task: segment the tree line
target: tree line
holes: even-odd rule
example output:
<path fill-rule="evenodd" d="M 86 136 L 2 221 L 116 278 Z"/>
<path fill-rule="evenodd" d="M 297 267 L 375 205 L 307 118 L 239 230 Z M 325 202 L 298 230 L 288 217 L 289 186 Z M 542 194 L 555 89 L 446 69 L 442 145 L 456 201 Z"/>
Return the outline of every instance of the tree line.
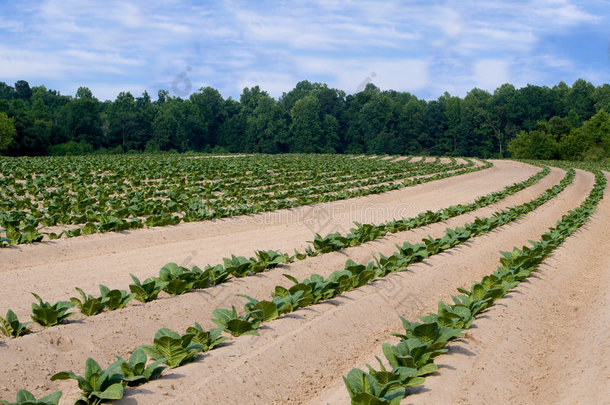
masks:
<path fill-rule="evenodd" d="M 12 86 L 0 81 L 0 152 L 11 156 L 52 154 L 113 153 L 171 151 L 274 153 L 337 153 L 414 154 L 489 157 L 551 157 L 580 158 L 608 153 L 599 135 L 600 121 L 608 123 L 606 111 L 610 111 L 610 84 L 596 86 L 579 78 L 570 87 L 563 81 L 553 87 L 530 85 L 517 89 L 512 84 L 503 84 L 492 93 L 475 88 L 462 98 L 445 93 L 436 100 L 422 100 L 407 92 L 382 91 L 370 82 L 363 91 L 351 95 L 322 83 L 300 82 L 293 89 L 276 99 L 258 87 L 244 88 L 238 100 L 222 97 L 218 90 L 210 87 L 201 88 L 187 98 L 172 97 L 167 90 L 160 90 L 154 102 L 146 91 L 137 98 L 128 92 L 121 92 L 114 101 L 99 101 L 87 87 L 80 87 L 72 97 L 41 86 L 30 87 L 27 81 L 20 80 Z M 544 151 L 543 156 L 530 156 L 532 152 Z"/>

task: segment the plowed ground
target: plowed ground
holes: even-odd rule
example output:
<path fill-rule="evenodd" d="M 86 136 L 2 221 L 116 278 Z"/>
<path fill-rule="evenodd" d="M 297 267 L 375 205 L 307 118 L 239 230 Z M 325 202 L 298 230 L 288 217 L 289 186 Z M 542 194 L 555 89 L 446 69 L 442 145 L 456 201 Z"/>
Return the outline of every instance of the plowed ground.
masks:
<path fill-rule="evenodd" d="M 342 404 L 350 402 L 341 379 L 353 366 L 362 368 L 381 354 L 381 342 L 392 341 L 391 332 L 402 329 L 398 314 L 412 320 L 436 309 L 438 300 L 448 300 L 458 286 L 468 286 L 496 269 L 500 252 L 536 239 L 565 214 L 583 201 L 595 182 L 592 173 L 578 170 L 574 182 L 552 200 L 518 220 L 421 263 L 339 297 L 264 324 L 257 336 L 242 336 L 180 368 L 165 371 L 163 377 L 133 390 L 129 389 L 120 404 Z M 605 404 L 610 396 L 610 311 L 610 198 L 605 197 L 591 221 L 559 248 L 531 281 L 523 284 L 478 320 L 465 338 L 451 345 L 451 353 L 438 358 L 440 370 L 402 402 L 418 404 L 564 403 Z M 354 221 L 376 223 L 463 203 L 529 177 L 540 169 L 513 161 L 496 161 L 490 169 L 367 197 L 246 217 L 60 240 L 0 250 L 0 310 L 13 309 L 23 321 L 29 317 L 32 290 L 51 302 L 76 296 L 75 285 L 95 294 L 99 283 L 125 290 L 130 282 L 129 272 L 141 278 L 156 275 L 161 266 L 172 261 L 185 266 L 215 264 L 231 254 L 249 256 L 259 249 L 302 250 L 315 233 L 346 232 Z M 74 381 L 51 382 L 48 377 L 61 370 L 83 371 L 86 358 L 90 356 L 106 367 L 117 355 L 126 358 L 138 345 L 151 343 L 155 332 L 163 326 L 181 332 L 196 321 L 206 328 L 213 327 L 211 311 L 219 307 L 242 306 L 245 300 L 234 295 L 240 293 L 267 300 L 275 285 L 291 285 L 282 272 L 301 279 L 315 273 L 325 276 L 341 268 L 348 258 L 364 264 L 380 252 L 389 254 L 404 241 L 415 243 L 428 235 L 440 237 L 446 227 L 455 227 L 507 207 L 527 202 L 561 180 L 565 172 L 555 168 L 542 181 L 493 205 L 441 223 L 391 235 L 363 245 L 301 261 L 262 273 L 177 297 L 166 296 L 147 305 L 132 301 L 126 308 L 88 318 L 76 315 L 66 324 L 44 330 L 33 325 L 34 333 L 14 340 L 0 339 L 0 398 L 13 399 L 17 389 L 26 388 L 40 397 L 60 388 L 64 393 L 62 403 L 70 404 L 79 393 Z"/>

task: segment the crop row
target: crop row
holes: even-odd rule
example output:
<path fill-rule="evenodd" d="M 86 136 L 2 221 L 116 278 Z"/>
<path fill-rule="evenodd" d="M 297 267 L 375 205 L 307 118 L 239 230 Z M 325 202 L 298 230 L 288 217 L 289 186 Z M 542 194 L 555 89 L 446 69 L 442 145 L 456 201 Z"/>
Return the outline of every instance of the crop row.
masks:
<path fill-rule="evenodd" d="M 32 304 L 32 319 L 46 328 L 61 323 L 75 313 L 66 312 L 75 305 L 84 316 L 96 315 L 105 310 L 115 310 L 124 307 L 130 300 L 135 299 L 142 302 L 149 302 L 157 298 L 161 290 L 173 296 L 180 295 L 196 289 L 205 288 L 223 283 L 232 277 L 243 277 L 270 269 L 282 264 L 304 259 L 309 256 L 315 256 L 368 242 L 384 236 L 389 233 L 401 232 L 445 220 L 494 203 L 535 183 L 551 171 L 547 166 L 543 169 L 524 181 L 505 187 L 502 191 L 493 192 L 478 198 L 472 203 L 452 206 L 435 211 L 427 211 L 415 217 L 395 220 L 380 224 L 358 224 L 347 234 L 332 233 L 324 237 L 316 234 L 314 239 L 304 253 L 295 252 L 293 256 L 273 250 L 256 252 L 256 256 L 249 259 L 241 256 L 222 259 L 224 264 L 208 265 L 202 270 L 196 266 L 189 269 L 169 263 L 160 270 L 159 276 L 141 281 L 132 275 L 134 283 L 129 285 L 130 294 L 123 290 L 111 290 L 100 284 L 100 296 L 87 295 L 84 291 L 77 287 L 80 297 L 71 298 L 70 302 L 62 301 L 51 304 L 42 300 L 38 295 L 33 294 L 39 303 Z M 6 318 L 0 317 L 0 332 L 11 337 L 17 337 L 28 333 L 27 323 L 21 323 L 12 311 L 8 310 Z"/>
<path fill-rule="evenodd" d="M 396 344 L 384 343 L 381 348 L 388 366 L 378 357 L 379 370 L 367 364 L 368 372 L 358 369 L 353 369 L 343 378 L 353 405 L 375 404 L 386 405 L 398 405 L 406 394 L 406 388 L 424 384 L 425 376 L 438 370 L 433 359 L 448 351 L 445 347 L 450 341 L 464 336 L 463 332 L 471 326 L 476 316 L 487 309 L 535 271 L 543 260 L 568 237 L 583 225 L 594 212 L 604 193 L 606 178 L 600 171 L 595 172 L 596 184 L 586 200 L 577 208 L 562 217 L 555 227 L 551 228 L 536 242 L 530 240 L 530 246 L 514 248 L 512 252 L 501 252 L 500 265 L 493 274 L 486 276 L 479 282 L 473 284 L 469 290 L 458 287 L 459 295 L 452 297 L 452 303 L 439 302 L 437 312 L 420 317 L 420 322 L 411 322 L 401 316 L 404 332 L 392 334 L 401 340 Z"/>
<path fill-rule="evenodd" d="M 41 241 L 45 234 L 51 239 L 103 232 L 142 228 L 146 226 L 160 226 L 290 208 L 303 205 L 339 200 L 383 192 L 482 169 L 492 165 L 474 166 L 473 161 L 460 165 L 456 164 L 418 163 L 413 164 L 365 159 L 350 159 L 344 170 L 346 175 L 356 172 L 367 180 L 339 182 L 337 178 L 316 177 L 310 183 L 289 189 L 262 190 L 249 188 L 259 179 L 245 181 L 227 180 L 220 189 L 219 184 L 205 182 L 205 177 L 195 177 L 199 180 L 185 181 L 186 175 L 178 176 L 182 180 L 164 180 L 146 185 L 144 180 L 150 173 L 131 172 L 131 177 L 117 178 L 116 173 L 93 176 L 87 171 L 90 167 L 71 168 L 80 172 L 80 176 L 55 187 L 57 167 L 49 167 L 46 174 L 31 174 L 21 182 L 18 177 L 0 177 L 0 227 L 0 246 Z M 46 232 L 40 227 L 73 225 L 60 232 Z M 225 159 L 181 159 L 203 162 Z M 175 170 L 167 170 L 161 175 L 167 179 Z M 284 178 L 281 183 L 292 184 L 290 178 Z M 374 164 L 382 168 L 381 173 Z M 3 167 L 2 173 L 9 172 Z M 409 178 L 415 176 L 427 177 Z"/>
<path fill-rule="evenodd" d="M 255 333 L 260 323 L 272 320 L 283 314 L 317 303 L 366 284 L 372 280 L 392 272 L 405 270 L 409 263 L 419 262 L 431 255 L 439 253 L 468 239 L 467 232 L 472 236 L 480 235 L 519 217 L 534 209 L 557 194 L 569 184 L 575 175 L 571 170 L 559 185 L 553 187 L 531 202 L 500 212 L 489 218 L 479 218 L 462 228 L 448 229 L 445 236 L 436 239 L 430 238 L 424 239 L 422 243 L 414 245 L 407 243 L 398 247 L 398 252 L 391 256 L 402 259 L 390 265 L 388 259 L 383 256 L 378 260 L 367 265 L 358 265 L 350 260 L 346 262 L 345 269 L 333 273 L 327 278 L 315 275 L 301 282 L 289 276 L 294 285 L 288 289 L 278 285 L 273 292 L 271 301 L 261 301 L 248 297 L 244 315 L 239 315 L 237 309 L 217 309 L 213 311 L 213 321 L 221 327 L 204 332 L 197 323 L 182 336 L 164 328 L 157 332 L 152 346 L 142 346 L 141 349 L 156 361 L 162 361 L 172 368 L 193 360 L 199 352 L 211 349 L 221 341 L 220 333 L 224 330 L 234 336 Z M 87 369 L 92 368 L 98 373 L 90 374 L 95 381 L 100 382 L 99 374 L 117 376 L 114 380 L 104 378 L 105 384 L 93 389 L 79 380 L 79 385 L 83 391 L 85 403 L 106 399 L 111 399 L 110 395 L 123 395 L 122 386 L 127 384 L 127 380 L 121 380 L 118 370 L 123 364 L 120 360 L 105 371 L 93 366 L 97 364 L 89 358 Z M 79 379 L 68 371 L 54 375 L 54 379 L 72 378 Z"/>

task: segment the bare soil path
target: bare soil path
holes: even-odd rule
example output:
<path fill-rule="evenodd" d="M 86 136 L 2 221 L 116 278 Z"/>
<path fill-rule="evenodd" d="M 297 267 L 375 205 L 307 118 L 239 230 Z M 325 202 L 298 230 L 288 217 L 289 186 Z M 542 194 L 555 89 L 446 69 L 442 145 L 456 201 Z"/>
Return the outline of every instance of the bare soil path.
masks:
<path fill-rule="evenodd" d="M 47 301 L 65 300 L 74 295 L 76 286 L 92 293 L 97 291 L 100 282 L 111 288 L 126 288 L 131 281 L 129 272 L 141 278 L 158 274 L 159 269 L 170 261 L 185 266 L 215 264 L 232 255 L 251 257 L 255 250 L 277 249 L 291 254 L 295 249 L 303 250 L 307 240 L 312 240 L 315 232 L 324 235 L 335 231 L 347 232 L 355 221 L 363 223 L 380 223 L 396 218 L 412 216 L 429 209 L 434 210 L 454 204 L 471 202 L 478 197 L 529 177 L 540 168 L 516 162 L 497 161 L 494 167 L 482 171 L 445 179 L 386 193 L 348 200 L 221 220 L 191 223 L 119 233 L 98 234 L 16 247 L 0 250 L 0 274 L 3 280 L 3 292 L 0 296 L 0 311 L 10 308 L 19 315 L 30 313 L 31 292 L 37 292 Z"/>
<path fill-rule="evenodd" d="M 179 403 L 237 403 L 243 401 L 255 404 L 350 403 L 340 380 L 352 367 L 370 362 L 380 350 L 380 343 L 388 340 L 390 332 L 400 330 L 399 313 L 411 320 L 434 309 L 439 299 L 448 299 L 457 286 L 469 284 L 494 270 L 498 262 L 498 250 L 506 250 L 536 238 L 556 222 L 564 213 L 580 204 L 593 186 L 593 175 L 579 171 L 573 184 L 557 197 L 520 220 L 412 267 L 410 272 L 393 275 L 325 303 L 300 311 L 267 324 L 260 332 L 260 337 L 251 336 L 235 339 L 229 346 L 212 351 L 202 359 L 168 374 L 167 378 L 157 380 L 129 393 L 125 399 L 119 402 L 128 404 L 152 402 Z"/>
<path fill-rule="evenodd" d="M 529 281 L 518 286 L 513 293 L 500 301 L 473 324 L 474 328 L 468 332 L 468 338 L 451 345 L 451 355 L 439 357 L 440 372 L 426 381 L 424 391 L 406 399 L 407 404 L 514 404 L 518 403 L 547 404 L 610 404 L 610 192 L 606 191 L 596 213 L 582 229 L 566 240 L 542 266 Z"/>
<path fill-rule="evenodd" d="M 160 379 L 130 391 L 120 404 L 196 404 L 205 403 L 302 404 L 350 403 L 340 378 L 353 367 L 362 367 L 380 353 L 381 342 L 389 340 L 391 331 L 401 330 L 397 313 L 411 319 L 435 309 L 439 299 L 447 300 L 457 286 L 467 285 L 494 270 L 498 262 L 498 251 L 525 244 L 528 239 L 535 239 L 564 214 L 581 203 L 593 186 L 593 175 L 578 170 L 574 183 L 548 203 L 519 220 L 415 266 L 408 272 L 396 274 L 330 301 L 281 318 L 265 325 L 258 336 L 243 336 L 199 358 L 195 363 L 168 372 Z M 38 291 L 49 301 L 75 296 L 74 285 L 94 293 L 100 281 L 112 287 L 127 288 L 130 272 L 142 277 L 154 275 L 162 265 L 172 260 L 184 265 L 216 263 L 233 253 L 250 257 L 254 249 L 301 249 L 314 232 L 326 234 L 335 230 L 347 231 L 353 221 L 377 222 L 470 201 L 533 175 L 539 168 L 511 161 L 494 161 L 495 166 L 484 171 L 363 198 L 235 219 L 140 230 L 123 234 L 102 234 L 0 251 L 0 270 L 3 280 L 0 309 L 12 308 L 21 316 L 29 314 L 30 291 Z M 396 243 L 419 241 L 423 236 L 441 236 L 445 227 L 454 227 L 506 207 L 530 200 L 563 178 L 564 170 L 555 169 L 537 184 L 494 205 L 442 223 L 385 237 L 372 243 L 312 258 L 257 275 L 178 297 L 169 297 L 144 305 L 130 305 L 124 309 L 88 318 L 78 317 L 72 322 L 14 340 L 0 339 L 0 398 L 13 398 L 17 388 L 26 388 L 40 396 L 58 388 L 64 391 L 63 405 L 70 403 L 78 394 L 75 382 L 49 382 L 48 377 L 59 370 L 83 371 L 85 358 L 92 357 L 107 366 L 115 354 L 125 357 L 139 344 L 150 343 L 159 327 L 169 327 L 181 333 L 196 320 L 205 328 L 216 326 L 210 321 L 212 309 L 245 302 L 234 295 L 241 292 L 264 300 L 276 284 L 291 285 L 281 274 L 286 272 L 300 279 L 315 273 L 324 275 L 341 268 L 347 258 L 364 263 L 380 252 L 391 253 Z M 591 374 L 599 386 L 608 385 L 608 374 L 590 372 L 588 347 L 601 347 L 601 353 L 608 353 L 608 345 L 603 335 L 587 336 L 584 320 L 576 326 L 583 332 L 571 340 L 587 342 L 580 350 L 581 368 L 553 376 L 566 384 L 571 379 Z M 608 327 L 608 271 L 604 278 L 594 279 L 583 288 L 599 283 L 599 289 L 607 293 L 587 302 L 605 308 L 586 318 L 587 322 Z M 607 260 L 583 262 L 586 267 L 608 262 L 607 246 L 601 244 L 593 253 Z M 603 213 L 601 208 L 595 219 L 605 218 L 605 241 L 608 237 L 608 207 Z M 318 221 L 319 229 L 294 219 L 296 215 Z M 462 395 L 472 382 L 459 381 L 454 390 Z M 445 367 L 439 376 L 428 379 L 444 387 Z M 534 403 L 545 403 L 546 396 L 531 397 Z M 474 397 L 464 397 L 463 403 L 481 403 Z M 335 221 L 324 220 L 320 212 L 332 215 Z M 445 403 L 442 398 L 420 403 Z M 554 353 L 540 352 L 540 360 Z M 554 398 L 561 404 L 560 391 Z M 527 403 L 530 397 L 515 402 Z M 556 361 L 564 360 L 562 351 Z M 578 293 L 572 300 L 583 299 Z"/>

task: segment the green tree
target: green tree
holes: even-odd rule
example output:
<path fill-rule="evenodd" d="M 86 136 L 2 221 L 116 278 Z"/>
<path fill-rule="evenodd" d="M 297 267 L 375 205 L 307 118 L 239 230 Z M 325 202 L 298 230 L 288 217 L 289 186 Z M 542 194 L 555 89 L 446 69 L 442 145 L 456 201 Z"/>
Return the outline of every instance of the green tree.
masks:
<path fill-rule="evenodd" d="M 606 157 L 610 157 L 610 115 L 605 110 L 601 110 L 580 127 L 572 129 L 569 134 L 562 138 L 560 144 L 561 157 L 564 159 L 575 160 L 587 159 L 588 160 L 598 160 Z"/>
<path fill-rule="evenodd" d="M 508 144 L 508 148 L 513 158 L 522 159 L 553 159 L 557 157 L 557 144 L 552 135 L 543 128 L 535 130 L 528 133 L 524 131 L 519 132 L 513 140 Z"/>
<path fill-rule="evenodd" d="M 75 98 L 63 106 L 60 113 L 60 119 L 63 124 L 63 128 L 66 140 L 73 140 L 77 142 L 84 141 L 98 148 L 106 143 L 103 137 L 102 122 L 100 111 L 101 106 L 99 101 L 93 95 L 90 89 L 80 86 L 76 93 Z"/>
<path fill-rule="evenodd" d="M 11 143 L 13 139 L 17 135 L 15 127 L 13 118 L 9 118 L 6 113 L 0 111 L 0 151 L 5 151 Z"/>
<path fill-rule="evenodd" d="M 233 153 L 243 151 L 242 146 L 242 141 L 245 136 L 245 128 L 246 124 L 245 119 L 245 115 L 241 113 L 242 107 L 240 102 L 229 97 L 224 104 L 224 109 L 227 115 L 225 119 L 219 126 L 216 139 L 218 145 Z"/>
<path fill-rule="evenodd" d="M 159 150 L 175 150 L 179 152 L 186 152 L 189 148 L 189 138 L 193 137 L 196 132 L 200 130 L 200 124 L 198 120 L 196 107 L 188 101 L 181 100 L 180 98 L 169 98 L 166 102 L 159 106 L 159 110 L 152 124 L 152 144 Z"/>
<path fill-rule="evenodd" d="M 340 129 L 338 120 L 334 116 L 330 114 L 325 114 L 322 125 L 324 131 L 325 145 L 324 144 L 320 152 L 327 153 L 335 153 L 341 149 L 339 133 Z"/>
<path fill-rule="evenodd" d="M 20 80 L 15 83 L 14 87 L 15 91 L 15 96 L 23 100 L 29 100 L 32 95 L 32 91 L 28 82 L 24 80 Z"/>
<path fill-rule="evenodd" d="M 196 107 L 197 111 L 198 119 L 201 125 L 201 133 L 198 137 L 190 139 L 189 143 L 192 148 L 196 150 L 203 150 L 205 146 L 209 147 L 215 146 L 219 128 L 227 117 L 227 113 L 225 109 L 225 104 L 222 96 L 217 90 L 210 87 L 205 87 L 194 93 L 189 98 L 190 102 Z"/>
<path fill-rule="evenodd" d="M 573 84 L 568 93 L 566 98 L 567 110 L 574 110 L 581 120 L 585 121 L 592 117 L 595 112 L 595 102 L 594 97 L 595 87 L 590 83 L 582 79 L 578 79 Z"/>
<path fill-rule="evenodd" d="M 309 95 L 297 100 L 291 110 L 291 115 L 292 123 L 290 129 L 290 151 L 298 153 L 313 153 L 320 152 L 326 146 L 323 137 L 324 133 L 320 113 L 320 104 L 318 98 L 312 95 Z"/>
<path fill-rule="evenodd" d="M 0 99 L 7 100 L 11 100 L 15 95 L 15 89 L 4 82 L 0 82 Z"/>
<path fill-rule="evenodd" d="M 559 116 L 554 116 L 548 121 L 549 131 L 553 136 L 556 141 L 560 141 L 562 137 L 570 133 L 572 126 L 570 122 L 567 118 L 557 117 Z"/>
<path fill-rule="evenodd" d="M 147 142 L 147 147 L 155 151 L 168 150 L 169 148 L 171 138 L 176 136 L 177 132 L 181 131 L 178 123 L 175 117 L 169 109 L 163 108 L 158 113 L 154 119 L 152 125 L 152 137 L 148 144 Z"/>
<path fill-rule="evenodd" d="M 610 84 L 605 83 L 601 86 L 596 88 L 593 94 L 593 98 L 595 102 L 595 111 L 598 112 L 601 110 L 610 111 Z"/>
<path fill-rule="evenodd" d="M 267 92 L 261 90 L 258 86 L 250 88 L 244 88 L 240 97 L 241 108 L 231 124 L 237 126 L 236 136 L 238 138 L 232 142 L 241 142 L 241 145 L 237 147 L 238 151 L 273 153 L 288 151 L 287 126 L 283 110 L 273 98 L 269 96 Z"/>
<path fill-rule="evenodd" d="M 158 106 L 156 103 L 152 103 L 151 98 L 145 90 L 142 95 L 135 100 L 136 104 L 136 131 L 135 136 L 140 147 L 148 142 L 152 137 L 152 124 L 158 110 Z"/>
<path fill-rule="evenodd" d="M 256 107 L 251 112 L 246 119 L 245 135 L 247 144 L 254 147 L 249 151 L 265 153 L 278 153 L 282 151 L 282 145 L 287 142 L 286 123 L 282 111 L 275 100 L 265 95 L 258 98 Z"/>
<path fill-rule="evenodd" d="M 48 127 L 48 123 L 43 120 L 37 120 L 36 114 L 28 103 L 20 98 L 16 98 L 11 101 L 8 115 L 13 117 L 16 134 L 9 148 L 8 153 L 12 155 L 41 155 L 45 154 L 50 141 L 49 136 L 50 132 Z"/>
<path fill-rule="evenodd" d="M 399 133 L 403 138 L 404 150 L 398 152 L 408 154 L 419 154 L 422 148 L 418 141 L 418 137 L 424 130 L 424 124 L 423 119 L 427 103 L 423 100 L 418 100 L 415 96 L 411 96 L 401 110 L 399 120 L 399 125 L 398 129 Z"/>
<path fill-rule="evenodd" d="M 120 145 L 125 151 L 143 149 L 145 141 L 139 139 L 137 118 L 138 114 L 136 103 L 133 95 L 129 92 L 121 92 L 107 110 L 108 128 L 108 136 L 109 144 L 113 146 Z"/>

